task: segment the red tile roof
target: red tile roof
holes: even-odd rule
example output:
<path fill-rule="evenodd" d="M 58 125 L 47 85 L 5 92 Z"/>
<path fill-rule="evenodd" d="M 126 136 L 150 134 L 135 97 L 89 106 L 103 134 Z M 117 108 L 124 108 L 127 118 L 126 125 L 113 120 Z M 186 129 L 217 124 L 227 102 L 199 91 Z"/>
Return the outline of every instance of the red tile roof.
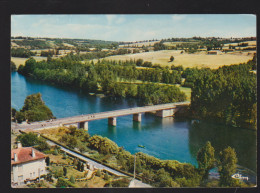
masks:
<path fill-rule="evenodd" d="M 22 147 L 20 148 L 11 150 L 11 165 L 19 164 L 22 163 L 35 160 L 41 159 L 46 157 L 46 155 L 31 147 Z M 14 153 L 16 153 L 18 159 L 15 163 L 14 158 Z M 35 153 L 35 157 L 32 157 L 32 151 L 33 149 Z"/>

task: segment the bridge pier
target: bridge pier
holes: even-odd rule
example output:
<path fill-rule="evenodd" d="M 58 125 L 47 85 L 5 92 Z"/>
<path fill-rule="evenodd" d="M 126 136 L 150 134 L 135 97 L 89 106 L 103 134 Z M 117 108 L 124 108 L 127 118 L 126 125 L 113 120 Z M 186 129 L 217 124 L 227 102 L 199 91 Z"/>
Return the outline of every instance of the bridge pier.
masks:
<path fill-rule="evenodd" d="M 82 128 L 87 131 L 88 129 L 88 122 L 79 122 L 78 124 L 78 128 Z"/>
<path fill-rule="evenodd" d="M 108 118 L 108 124 L 114 126 L 116 126 L 116 117 L 110 117 L 112 118 Z"/>
<path fill-rule="evenodd" d="M 156 116 L 163 117 L 161 118 L 173 116 L 174 114 L 177 110 L 176 108 L 172 108 L 174 109 L 169 109 L 156 111 Z"/>
<path fill-rule="evenodd" d="M 138 114 L 133 114 L 133 121 L 141 122 L 141 113 L 136 113 Z"/>

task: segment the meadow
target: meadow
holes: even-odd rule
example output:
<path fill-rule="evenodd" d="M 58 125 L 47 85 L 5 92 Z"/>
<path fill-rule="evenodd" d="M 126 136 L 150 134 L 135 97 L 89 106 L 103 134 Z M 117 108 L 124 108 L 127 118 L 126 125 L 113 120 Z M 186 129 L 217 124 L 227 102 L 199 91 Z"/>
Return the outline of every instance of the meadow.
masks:
<path fill-rule="evenodd" d="M 254 57 L 253 56 L 252 54 L 242 53 L 225 53 L 217 55 L 209 55 L 205 52 L 201 52 L 192 54 L 184 53 L 181 54 L 181 50 L 162 50 L 160 51 L 151 52 L 137 53 L 138 54 L 119 55 L 106 57 L 105 59 L 112 60 L 118 60 L 143 59 L 144 61 L 148 61 L 153 63 L 154 64 L 159 64 L 162 66 L 169 66 L 174 65 L 176 66 L 181 65 L 185 68 L 190 67 L 199 67 L 197 68 L 207 67 L 212 69 L 216 69 L 221 66 L 226 65 L 237 64 L 246 62 Z M 169 61 L 171 56 L 175 57 L 173 62 Z"/>
<path fill-rule="evenodd" d="M 12 57 L 11 58 L 11 62 L 12 60 L 15 64 L 17 68 L 21 65 L 24 65 L 26 60 L 29 58 Z M 32 57 L 37 61 L 47 60 L 47 57 L 36 56 Z"/>

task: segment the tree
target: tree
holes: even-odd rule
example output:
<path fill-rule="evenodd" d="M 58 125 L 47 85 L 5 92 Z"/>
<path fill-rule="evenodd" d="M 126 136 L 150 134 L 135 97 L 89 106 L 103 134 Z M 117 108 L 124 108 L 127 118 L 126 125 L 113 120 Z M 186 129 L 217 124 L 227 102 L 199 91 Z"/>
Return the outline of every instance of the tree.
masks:
<path fill-rule="evenodd" d="M 82 162 L 78 161 L 77 166 L 77 170 L 80 171 L 81 171 L 81 163 Z"/>
<path fill-rule="evenodd" d="M 22 121 L 26 119 L 29 121 L 38 121 L 47 120 L 53 118 L 55 118 L 54 117 L 51 111 L 45 104 L 43 101 L 40 93 L 36 93 L 38 94 L 34 94 L 27 96 L 24 102 L 24 105 L 20 112 L 16 112 L 16 118 L 18 122 Z"/>
<path fill-rule="evenodd" d="M 218 171 L 220 176 L 220 185 L 223 186 L 228 186 L 232 185 L 233 180 L 231 176 L 236 172 L 236 164 L 238 160 L 237 161 L 236 153 L 234 149 L 230 147 L 227 148 L 220 152 L 219 159 Z"/>
<path fill-rule="evenodd" d="M 50 162 L 50 158 L 49 157 L 50 156 L 46 157 L 45 161 L 47 166 L 49 166 Z"/>
<path fill-rule="evenodd" d="M 136 62 L 137 67 L 138 66 L 142 66 L 143 62 L 143 59 L 137 59 Z"/>
<path fill-rule="evenodd" d="M 80 170 L 82 173 L 84 170 L 84 163 L 81 163 Z"/>
<path fill-rule="evenodd" d="M 67 168 L 65 167 L 63 167 L 63 175 L 66 176 L 67 174 Z"/>
<path fill-rule="evenodd" d="M 206 144 L 206 145 L 200 149 L 199 150 L 197 154 L 198 168 L 202 171 L 203 175 L 203 178 L 206 179 L 208 178 L 208 176 L 210 169 L 214 168 L 215 162 L 215 158 L 214 154 L 215 150 L 211 145 L 211 144 L 208 140 Z"/>
<path fill-rule="evenodd" d="M 19 135 L 18 135 L 16 140 L 21 142 L 22 146 L 25 147 L 34 146 L 38 144 L 39 140 L 37 134 L 30 132 L 28 133 L 23 133 Z"/>
<path fill-rule="evenodd" d="M 14 117 L 15 119 L 16 109 L 15 108 L 11 108 L 11 117 Z"/>
<path fill-rule="evenodd" d="M 58 150 L 56 148 L 53 153 L 53 155 L 58 155 Z"/>
<path fill-rule="evenodd" d="M 75 179 L 73 175 L 72 175 L 69 180 L 70 182 L 74 184 L 75 183 Z"/>
<path fill-rule="evenodd" d="M 174 57 L 172 55 L 170 58 L 170 62 L 173 62 L 174 61 Z"/>
<path fill-rule="evenodd" d="M 98 169 L 96 174 L 99 178 L 101 176 L 101 172 L 100 169 Z"/>
<path fill-rule="evenodd" d="M 22 123 L 25 119 L 24 114 L 23 112 L 16 111 L 15 116 L 15 118 L 18 123 Z"/>
<path fill-rule="evenodd" d="M 59 177 L 56 184 L 56 187 L 61 187 L 59 188 L 63 187 L 67 187 L 68 186 L 68 182 L 64 179 L 65 178 Z"/>
<path fill-rule="evenodd" d="M 104 180 L 108 180 L 109 178 L 108 174 L 106 173 L 105 172 L 104 179 Z"/>
<path fill-rule="evenodd" d="M 10 68 L 11 66 L 11 71 L 16 71 L 17 69 L 17 68 L 14 62 L 12 60 L 10 64 L 11 64 Z"/>

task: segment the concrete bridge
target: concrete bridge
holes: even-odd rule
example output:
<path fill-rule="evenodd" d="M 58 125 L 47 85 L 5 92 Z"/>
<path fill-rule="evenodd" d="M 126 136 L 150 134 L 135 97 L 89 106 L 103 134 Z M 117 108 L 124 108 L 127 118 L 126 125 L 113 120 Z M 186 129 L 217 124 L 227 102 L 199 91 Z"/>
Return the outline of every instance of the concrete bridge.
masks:
<path fill-rule="evenodd" d="M 108 119 L 108 124 L 115 126 L 117 121 L 117 117 L 129 115 L 133 115 L 133 120 L 139 122 L 141 122 L 142 117 L 142 113 L 151 112 L 155 111 L 156 112 L 156 116 L 163 117 L 168 117 L 172 116 L 182 107 L 186 106 L 190 104 L 190 102 L 180 102 L 176 103 L 171 103 L 158 105 L 139 107 L 110 111 L 103 112 L 91 114 L 82 115 L 70 117 L 56 119 L 38 122 L 36 122 L 28 124 L 12 124 L 12 129 L 33 129 L 50 128 L 59 126 L 74 125 L 76 124 L 78 128 L 83 128 L 88 131 L 88 122 L 90 121 L 102 119 Z"/>

